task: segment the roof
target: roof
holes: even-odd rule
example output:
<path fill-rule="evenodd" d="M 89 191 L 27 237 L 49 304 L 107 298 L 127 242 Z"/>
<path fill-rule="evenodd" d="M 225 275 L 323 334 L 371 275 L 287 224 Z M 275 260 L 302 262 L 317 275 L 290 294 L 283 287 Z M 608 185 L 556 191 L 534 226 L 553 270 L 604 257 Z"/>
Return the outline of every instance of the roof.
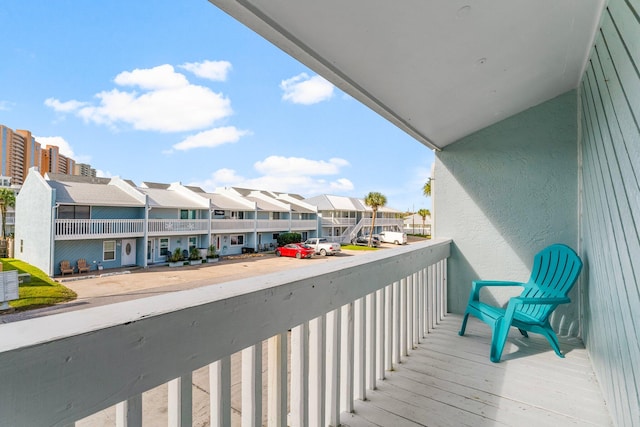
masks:
<path fill-rule="evenodd" d="M 521 2 L 498 0 L 478 2 L 427 1 L 397 2 L 378 0 L 323 1 L 319 2 L 247 1 L 211 0 L 209 1 L 257 32 L 283 50 L 426 145 L 438 149 L 474 132 L 576 88 L 585 69 L 606 0 L 544 0 Z"/>
<path fill-rule="evenodd" d="M 88 205 L 95 206 L 144 206 L 144 204 L 117 187 L 103 182 L 96 183 L 88 182 L 80 182 L 73 180 L 63 182 L 50 180 L 48 183 L 52 188 L 56 190 L 56 203 L 63 204 Z"/>
<path fill-rule="evenodd" d="M 277 203 L 272 203 L 261 198 L 250 196 L 244 198 L 248 200 L 256 203 L 259 210 L 273 212 L 287 212 L 290 210 L 284 207 Z"/>
<path fill-rule="evenodd" d="M 212 207 L 216 209 L 234 211 L 242 211 L 253 210 L 253 208 L 246 205 L 251 202 L 243 203 L 240 201 L 222 194 L 213 193 L 205 193 L 201 195 L 207 198 L 212 201 Z"/>
<path fill-rule="evenodd" d="M 159 188 L 138 188 L 137 190 L 142 193 L 149 196 L 149 205 L 152 207 L 178 208 L 209 209 L 204 203 L 197 203 L 192 199 L 185 196 L 176 191 Z"/>

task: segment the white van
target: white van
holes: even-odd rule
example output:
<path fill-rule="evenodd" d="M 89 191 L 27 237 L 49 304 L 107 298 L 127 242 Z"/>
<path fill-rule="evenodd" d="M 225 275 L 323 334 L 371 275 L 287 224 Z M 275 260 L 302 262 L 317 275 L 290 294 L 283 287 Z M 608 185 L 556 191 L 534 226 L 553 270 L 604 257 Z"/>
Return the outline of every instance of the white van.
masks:
<path fill-rule="evenodd" d="M 406 233 L 402 232 L 382 231 L 379 235 L 380 241 L 387 243 L 393 243 L 397 245 L 403 245 L 407 243 L 407 237 Z"/>

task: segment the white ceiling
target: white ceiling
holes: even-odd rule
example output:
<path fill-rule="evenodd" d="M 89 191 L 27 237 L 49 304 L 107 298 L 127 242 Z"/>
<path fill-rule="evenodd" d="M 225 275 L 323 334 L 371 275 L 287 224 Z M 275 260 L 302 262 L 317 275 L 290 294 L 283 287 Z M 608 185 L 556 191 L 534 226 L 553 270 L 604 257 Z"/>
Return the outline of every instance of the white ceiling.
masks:
<path fill-rule="evenodd" d="M 471 133 L 577 87 L 589 55 L 605 0 L 404 0 L 398 1 L 368 0 L 209 0 L 333 83 L 432 148 L 441 148 Z"/>

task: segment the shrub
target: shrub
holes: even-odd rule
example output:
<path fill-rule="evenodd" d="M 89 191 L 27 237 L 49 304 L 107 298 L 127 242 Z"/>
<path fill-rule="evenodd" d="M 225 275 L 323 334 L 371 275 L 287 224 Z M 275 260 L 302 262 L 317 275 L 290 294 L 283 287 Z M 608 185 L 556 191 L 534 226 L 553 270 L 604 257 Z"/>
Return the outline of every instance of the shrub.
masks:
<path fill-rule="evenodd" d="M 177 262 L 182 261 L 185 259 L 183 257 L 181 248 L 175 248 L 175 249 L 172 254 L 167 258 L 169 258 L 169 262 Z"/>
<path fill-rule="evenodd" d="M 278 246 L 283 246 L 290 243 L 298 243 L 302 241 L 302 237 L 300 233 L 282 233 L 277 237 Z"/>

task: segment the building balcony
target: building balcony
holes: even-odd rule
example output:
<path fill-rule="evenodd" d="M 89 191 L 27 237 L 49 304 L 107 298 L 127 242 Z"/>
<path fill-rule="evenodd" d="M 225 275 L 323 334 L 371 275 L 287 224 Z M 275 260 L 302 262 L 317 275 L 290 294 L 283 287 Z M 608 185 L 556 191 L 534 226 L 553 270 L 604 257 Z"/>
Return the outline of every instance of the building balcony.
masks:
<path fill-rule="evenodd" d="M 204 234 L 208 233 L 208 219 L 191 219 L 187 220 L 175 219 L 149 219 L 148 224 L 148 232 L 149 236 L 183 235 L 186 234 Z"/>
<path fill-rule="evenodd" d="M 289 425 L 293 426 L 358 425 L 522 425 L 611 425 L 591 369 L 588 357 L 579 342 L 562 341 L 567 358 L 561 361 L 546 345 L 535 339 L 510 338 L 502 364 L 489 363 L 489 329 L 471 321 L 466 337 L 457 336 L 460 318 L 446 313 L 447 288 L 446 265 L 450 252 L 450 240 L 424 242 L 354 257 L 340 257 L 311 269 L 298 269 L 201 288 L 1 325 L 0 362 L 0 426 L 77 425 L 150 425 Z"/>
<path fill-rule="evenodd" d="M 317 228 L 317 220 L 313 219 L 311 220 L 292 220 L 291 223 L 291 230 L 294 231 L 301 231 L 316 230 Z"/>
<path fill-rule="evenodd" d="M 341 226 L 349 226 L 357 224 L 357 220 L 354 218 L 322 218 L 321 222 L 323 227 Z"/>
<path fill-rule="evenodd" d="M 142 237 L 144 233 L 144 219 L 57 219 L 55 222 L 55 240 L 99 239 L 104 238 L 123 238 Z"/>

